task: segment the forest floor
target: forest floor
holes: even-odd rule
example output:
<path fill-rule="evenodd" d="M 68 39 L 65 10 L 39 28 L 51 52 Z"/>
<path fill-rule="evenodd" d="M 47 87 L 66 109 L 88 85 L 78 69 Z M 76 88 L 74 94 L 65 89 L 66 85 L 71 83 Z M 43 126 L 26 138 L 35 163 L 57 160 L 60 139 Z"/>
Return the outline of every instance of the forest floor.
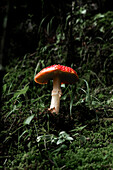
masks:
<path fill-rule="evenodd" d="M 50 104 L 52 84 L 46 85 L 39 85 L 34 82 L 34 75 L 35 65 L 32 57 L 29 55 L 22 60 L 16 59 L 12 64 L 7 66 L 3 82 L 3 86 L 1 128 L 1 132 L 0 137 L 1 141 L 0 148 L 0 152 L 1 168 L 8 169 L 58 169 L 113 169 L 113 94 L 113 86 L 105 87 L 99 86 L 92 89 L 86 80 L 80 78 L 80 81 L 75 85 L 62 86 L 62 90 L 63 94 L 61 98 L 61 105 L 59 115 L 49 113 L 47 110 Z M 38 69 L 40 70 L 40 65 Z M 80 82 L 82 82 L 82 87 Z"/>
<path fill-rule="evenodd" d="M 90 19 L 88 15 L 85 20 L 83 14 L 87 10 L 81 9 L 78 14 L 76 11 L 75 19 L 73 27 L 73 45 L 74 49 L 72 60 L 72 68 L 76 70 L 80 80 L 74 85 L 61 85 L 62 90 L 62 94 L 59 114 L 51 114 L 48 110 L 51 101 L 52 81 L 51 81 L 46 85 L 40 85 L 34 82 L 34 76 L 42 69 L 48 66 L 55 64 L 67 65 L 68 54 L 69 50 L 66 45 L 67 41 L 70 39 L 69 34 L 70 30 L 62 34 L 59 26 L 56 35 L 56 42 L 52 44 L 47 43 L 44 47 L 41 46 L 34 54 L 27 54 L 23 57 L 12 57 L 5 69 L 6 72 L 3 79 L 0 127 L 1 131 L 0 136 L 0 169 L 20 170 L 27 169 L 63 169 L 67 170 L 74 169 L 81 170 L 88 169 L 113 169 L 113 86 L 112 82 L 113 78 L 113 70 L 112 66 L 113 56 L 113 32 L 111 28 L 113 28 L 113 12 L 108 12 L 104 14 L 98 14 Z M 68 19 L 66 25 L 69 29 Z"/>

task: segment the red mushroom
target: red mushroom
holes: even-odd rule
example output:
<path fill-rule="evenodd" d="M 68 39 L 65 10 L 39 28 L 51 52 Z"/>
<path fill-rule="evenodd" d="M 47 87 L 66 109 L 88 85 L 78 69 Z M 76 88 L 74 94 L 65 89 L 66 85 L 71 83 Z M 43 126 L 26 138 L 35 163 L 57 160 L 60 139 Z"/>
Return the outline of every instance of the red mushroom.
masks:
<path fill-rule="evenodd" d="M 53 85 L 52 96 L 50 108 L 49 110 L 52 112 L 56 112 L 56 114 L 58 114 L 60 105 L 60 98 L 62 94 L 61 89 L 61 84 L 72 84 L 76 83 L 77 79 L 78 81 L 78 76 L 76 72 L 76 71 L 69 67 L 60 65 L 54 65 L 47 67 L 43 69 L 36 75 L 34 79 L 36 83 L 43 84 L 47 84 L 49 80 L 53 79 Z"/>

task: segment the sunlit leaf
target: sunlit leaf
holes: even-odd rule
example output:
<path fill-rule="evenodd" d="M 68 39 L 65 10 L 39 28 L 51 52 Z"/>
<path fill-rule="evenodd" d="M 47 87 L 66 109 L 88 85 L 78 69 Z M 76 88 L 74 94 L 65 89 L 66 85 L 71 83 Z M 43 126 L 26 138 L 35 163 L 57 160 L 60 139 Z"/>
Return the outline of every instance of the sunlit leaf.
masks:
<path fill-rule="evenodd" d="M 100 28 L 100 32 L 104 33 L 105 31 L 105 30 L 103 26 Z"/>
<path fill-rule="evenodd" d="M 96 20 L 100 18 L 102 18 L 106 15 L 100 13 L 98 14 L 94 17 L 94 20 Z"/>
<path fill-rule="evenodd" d="M 24 122 L 25 125 L 29 125 L 32 120 L 34 117 L 34 115 L 32 115 L 28 117 Z"/>

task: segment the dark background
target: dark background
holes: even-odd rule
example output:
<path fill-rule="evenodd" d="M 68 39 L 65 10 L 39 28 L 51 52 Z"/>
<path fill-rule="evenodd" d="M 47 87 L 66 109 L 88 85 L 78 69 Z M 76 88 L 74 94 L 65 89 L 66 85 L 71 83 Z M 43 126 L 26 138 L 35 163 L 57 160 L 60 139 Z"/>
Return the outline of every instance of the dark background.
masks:
<path fill-rule="evenodd" d="M 38 46 L 39 36 L 38 32 L 38 28 L 40 23 L 44 17 L 47 17 L 45 24 L 54 16 L 56 20 L 55 21 L 53 25 L 55 30 L 59 23 L 62 24 L 66 21 L 65 20 L 66 13 L 70 11 L 71 7 L 72 1 L 68 0 L 57 1 L 47 0 L 40 0 L 36 1 L 26 0 L 21 1 L 15 0 L 2 0 L 0 4 L 0 26 L 1 24 L 0 31 L 0 39 L 4 39 L 4 46 L 1 41 L 1 45 L 3 46 L 4 51 L 2 51 L 4 54 L 3 61 L 3 65 L 6 65 L 11 57 L 22 56 L 26 54 L 24 53 L 31 53 L 35 51 Z M 113 6 L 113 2 L 110 0 L 99 0 L 95 1 L 91 0 L 87 1 L 84 0 L 80 1 L 75 1 L 77 6 L 81 6 L 85 4 L 88 4 L 93 15 L 99 12 L 103 13 L 109 10 L 112 10 Z M 5 29 L 3 25 L 5 19 L 7 19 L 7 24 Z M 5 31 L 7 32 L 3 38 L 4 32 Z"/>

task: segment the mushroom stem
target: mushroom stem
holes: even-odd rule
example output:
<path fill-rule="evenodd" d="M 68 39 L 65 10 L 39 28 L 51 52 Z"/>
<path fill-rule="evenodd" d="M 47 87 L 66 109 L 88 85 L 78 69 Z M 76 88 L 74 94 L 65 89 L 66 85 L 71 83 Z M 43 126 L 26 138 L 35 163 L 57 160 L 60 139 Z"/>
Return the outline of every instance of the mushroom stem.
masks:
<path fill-rule="evenodd" d="M 60 98 L 62 93 L 61 90 L 61 82 L 59 74 L 56 73 L 53 80 L 53 85 L 52 96 L 51 100 L 50 111 L 53 112 L 51 113 L 56 112 L 56 114 L 58 114 L 60 105 Z"/>

